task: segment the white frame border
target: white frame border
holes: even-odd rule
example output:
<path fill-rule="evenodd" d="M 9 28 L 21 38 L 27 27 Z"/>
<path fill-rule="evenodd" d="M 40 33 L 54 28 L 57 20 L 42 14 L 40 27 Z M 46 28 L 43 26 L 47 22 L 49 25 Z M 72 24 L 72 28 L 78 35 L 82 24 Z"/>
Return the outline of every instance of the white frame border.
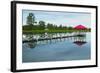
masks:
<path fill-rule="evenodd" d="M 17 36 L 16 44 L 17 42 L 16 46 L 18 47 L 16 47 L 17 61 L 16 59 L 17 65 L 17 70 L 26 69 L 33 69 L 46 68 L 61 67 L 68 67 L 79 66 L 92 65 L 96 65 L 96 53 L 95 55 L 96 51 L 96 45 L 94 45 L 96 42 L 95 43 L 96 37 L 94 34 L 96 34 L 96 21 L 95 14 L 96 16 L 96 9 L 90 8 L 85 8 L 79 7 L 81 8 L 77 7 L 71 7 L 71 6 L 69 7 L 65 6 L 67 7 L 63 6 L 62 7 L 58 6 L 54 6 L 36 5 L 32 4 L 34 5 L 22 4 L 17 4 L 16 8 L 17 10 L 16 14 L 17 16 L 16 15 L 17 20 L 16 22 L 17 28 L 16 26 L 17 30 L 16 31 L 17 35 L 16 38 Z M 46 62 L 36 63 L 37 62 L 33 63 L 22 63 L 22 24 L 21 26 L 22 22 L 22 9 L 39 10 L 44 10 L 55 11 L 59 10 L 60 11 L 71 11 L 76 12 L 74 11 L 81 12 L 90 12 L 91 14 L 91 18 L 91 24 L 95 24 L 93 25 L 91 25 L 92 32 L 91 34 L 92 38 L 91 36 L 91 43 L 92 41 L 91 46 L 91 60 L 85 60 L 75 61 L 77 60 L 73 61 L 66 61 L 52 62 L 48 62 L 50 63 Z M 93 20 L 95 20 L 95 21 L 92 21 Z"/>

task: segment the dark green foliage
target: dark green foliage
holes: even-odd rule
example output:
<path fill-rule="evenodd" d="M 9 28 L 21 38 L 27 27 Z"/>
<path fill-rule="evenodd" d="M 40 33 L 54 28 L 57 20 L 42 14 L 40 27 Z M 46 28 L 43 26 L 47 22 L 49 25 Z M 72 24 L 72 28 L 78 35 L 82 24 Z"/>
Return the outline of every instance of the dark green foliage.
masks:
<path fill-rule="evenodd" d="M 43 21 L 39 21 L 39 26 L 38 24 L 39 29 L 38 27 L 39 30 L 44 30 L 45 28 L 45 22 Z"/>
<path fill-rule="evenodd" d="M 33 13 L 29 13 L 29 15 L 27 17 L 27 22 L 25 22 L 29 25 L 34 25 L 35 21 L 35 17 Z"/>

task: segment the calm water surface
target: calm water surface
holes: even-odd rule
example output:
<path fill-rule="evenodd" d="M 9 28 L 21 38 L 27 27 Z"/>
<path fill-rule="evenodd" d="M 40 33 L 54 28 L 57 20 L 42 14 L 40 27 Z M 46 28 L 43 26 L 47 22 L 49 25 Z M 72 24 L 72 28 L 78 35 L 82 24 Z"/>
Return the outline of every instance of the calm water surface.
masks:
<path fill-rule="evenodd" d="M 90 57 L 91 55 L 91 43 L 90 45 L 91 40 L 90 42 L 91 37 L 90 33 L 86 33 L 86 36 L 84 37 L 71 37 L 63 39 L 59 39 L 50 41 L 42 41 L 41 43 L 41 41 L 33 43 L 31 42 L 32 43 L 27 42 L 29 43 L 23 43 L 22 48 L 22 60 L 24 63 L 31 62 L 41 62 L 54 61 L 58 61 L 73 60 L 86 60 L 92 58 Z"/>

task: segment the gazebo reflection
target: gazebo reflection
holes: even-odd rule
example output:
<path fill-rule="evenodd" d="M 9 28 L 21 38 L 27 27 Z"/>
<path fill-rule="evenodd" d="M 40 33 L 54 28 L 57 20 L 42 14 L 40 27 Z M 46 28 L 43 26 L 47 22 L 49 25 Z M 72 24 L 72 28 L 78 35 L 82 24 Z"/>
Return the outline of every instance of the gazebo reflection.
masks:
<path fill-rule="evenodd" d="M 86 34 L 84 33 L 80 33 L 82 34 L 78 34 L 74 35 L 73 39 L 74 37 L 74 39 L 73 43 L 79 46 L 81 46 L 87 43 L 86 40 Z"/>

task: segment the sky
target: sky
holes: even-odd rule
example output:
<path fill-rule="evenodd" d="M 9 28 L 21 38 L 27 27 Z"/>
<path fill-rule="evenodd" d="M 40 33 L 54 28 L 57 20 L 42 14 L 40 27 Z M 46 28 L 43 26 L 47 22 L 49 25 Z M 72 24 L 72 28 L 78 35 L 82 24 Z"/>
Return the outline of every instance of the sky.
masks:
<path fill-rule="evenodd" d="M 91 26 L 91 13 L 76 12 L 70 12 L 56 11 L 57 12 L 53 11 L 41 11 L 37 10 L 39 11 L 33 10 L 23 10 L 22 13 L 22 24 L 25 25 L 26 25 L 27 17 L 29 14 L 30 13 L 34 13 L 35 17 L 35 19 L 38 23 L 40 21 L 45 21 L 47 25 L 47 23 L 52 23 L 57 25 L 58 26 L 60 25 L 65 26 L 69 26 L 67 27 L 71 26 L 74 27 L 78 25 L 84 25 L 86 27 L 90 28 Z"/>

